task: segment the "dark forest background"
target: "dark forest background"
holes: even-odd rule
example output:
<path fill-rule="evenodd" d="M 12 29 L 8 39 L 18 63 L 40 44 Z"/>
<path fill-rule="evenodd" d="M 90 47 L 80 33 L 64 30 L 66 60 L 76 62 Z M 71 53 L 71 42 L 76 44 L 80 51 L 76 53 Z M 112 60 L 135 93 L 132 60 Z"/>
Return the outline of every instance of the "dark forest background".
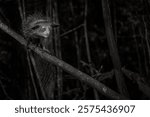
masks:
<path fill-rule="evenodd" d="M 2 30 L 0 30 L 0 99 L 71 99 L 75 100 L 100 99 L 150 99 L 150 27 L 150 0 L 0 0 L 0 27 Z M 14 35 L 22 35 L 22 19 L 35 13 L 39 12 L 53 19 L 53 21 L 58 23 L 60 27 L 53 29 L 52 40 L 50 46 L 53 56 L 68 63 L 66 66 L 65 62 L 60 69 L 59 64 L 51 62 L 41 59 L 41 56 L 33 56 L 34 61 L 28 59 L 25 47 L 22 45 L 11 36 L 10 32 L 4 31 L 3 30 L 3 24 L 7 26 L 17 34 L 11 34 Z M 76 68 L 75 70 L 67 66 L 68 64 Z M 76 69 L 86 73 L 81 75 Z"/>

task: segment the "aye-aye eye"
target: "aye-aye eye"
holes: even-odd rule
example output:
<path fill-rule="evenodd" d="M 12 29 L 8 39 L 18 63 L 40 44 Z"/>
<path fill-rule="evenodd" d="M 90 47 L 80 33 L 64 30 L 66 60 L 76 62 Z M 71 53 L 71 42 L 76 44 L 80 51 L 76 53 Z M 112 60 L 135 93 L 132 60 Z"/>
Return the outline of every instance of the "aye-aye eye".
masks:
<path fill-rule="evenodd" d="M 30 29 L 35 30 L 41 27 L 38 25 L 37 25 L 35 26 Z"/>

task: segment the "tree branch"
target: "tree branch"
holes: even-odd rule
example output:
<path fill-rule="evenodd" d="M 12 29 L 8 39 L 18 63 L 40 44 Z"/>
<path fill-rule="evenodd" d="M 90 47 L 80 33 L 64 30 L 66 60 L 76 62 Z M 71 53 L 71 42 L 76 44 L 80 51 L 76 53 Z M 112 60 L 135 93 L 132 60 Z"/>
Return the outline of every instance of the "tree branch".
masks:
<path fill-rule="evenodd" d="M 126 96 L 129 97 L 129 96 L 125 82 L 123 75 L 121 71 L 121 65 L 120 58 L 118 52 L 117 46 L 114 38 L 113 30 L 111 20 L 111 15 L 109 3 L 109 0 L 102 0 L 102 5 L 103 15 L 105 27 L 105 29 L 107 40 L 108 45 L 110 53 L 110 54 L 114 68 L 114 70 L 116 78 L 117 84 L 119 91 L 121 94 Z"/>

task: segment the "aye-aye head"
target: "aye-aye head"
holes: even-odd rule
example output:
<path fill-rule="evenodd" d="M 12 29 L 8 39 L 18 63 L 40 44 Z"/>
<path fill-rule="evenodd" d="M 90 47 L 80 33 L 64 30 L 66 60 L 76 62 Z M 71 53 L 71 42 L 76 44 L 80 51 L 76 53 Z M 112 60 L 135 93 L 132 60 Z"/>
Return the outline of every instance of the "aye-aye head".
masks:
<path fill-rule="evenodd" d="M 25 37 L 31 38 L 35 38 L 39 37 L 46 38 L 51 34 L 52 28 L 54 26 L 58 26 L 51 23 L 53 22 L 50 20 L 50 18 L 42 16 L 41 14 L 34 14 L 32 15 L 27 17 L 27 19 L 23 21 L 23 27 L 22 25 L 23 29 L 23 32 Z"/>

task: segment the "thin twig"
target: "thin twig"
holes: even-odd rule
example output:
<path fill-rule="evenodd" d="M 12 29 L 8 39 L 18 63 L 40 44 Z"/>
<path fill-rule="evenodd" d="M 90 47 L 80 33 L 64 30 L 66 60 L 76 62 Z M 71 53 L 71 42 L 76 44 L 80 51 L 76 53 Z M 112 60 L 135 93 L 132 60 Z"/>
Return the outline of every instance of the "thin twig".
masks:
<path fill-rule="evenodd" d="M 54 33 L 55 47 L 55 54 L 60 60 L 62 58 L 61 51 L 61 42 L 60 35 L 60 31 L 59 27 L 54 29 Z M 57 80 L 58 94 L 58 99 L 62 99 L 63 87 L 63 82 L 62 73 L 62 69 L 61 69 L 58 67 L 56 67 L 57 73 Z M 54 1 L 53 5 L 54 3 L 54 8 L 55 10 L 53 14 L 54 14 L 54 22 L 56 22 L 56 24 L 59 24 L 58 13 L 58 7 L 57 2 Z"/>
<path fill-rule="evenodd" d="M 81 24 L 80 25 L 72 29 L 71 29 L 68 31 L 60 35 L 60 37 L 63 37 L 75 31 L 84 26 L 85 25 Z"/>
<path fill-rule="evenodd" d="M 87 20 L 88 6 L 88 0 L 85 0 L 85 4 L 84 13 L 84 30 L 85 42 L 86 48 L 87 60 L 89 64 L 91 66 L 92 61 L 91 58 L 91 54 L 90 49 L 88 35 L 87 24 Z M 99 96 L 96 90 L 94 90 L 95 99 L 99 99 Z M 90 70 L 90 75 L 93 75 L 93 71 L 92 71 L 91 67 L 89 68 Z"/>
<path fill-rule="evenodd" d="M 22 22 L 24 19 L 23 12 L 21 4 L 21 2 L 22 1 L 18 0 L 18 7 L 20 15 Z"/>
<path fill-rule="evenodd" d="M 147 26 L 144 16 L 142 17 L 144 26 L 145 34 L 144 38 L 145 40 L 148 53 L 148 59 L 150 65 L 150 46 L 148 38 L 149 38 L 148 34 L 149 36 Z M 147 73 L 148 73 L 147 67 L 146 69 Z"/>

